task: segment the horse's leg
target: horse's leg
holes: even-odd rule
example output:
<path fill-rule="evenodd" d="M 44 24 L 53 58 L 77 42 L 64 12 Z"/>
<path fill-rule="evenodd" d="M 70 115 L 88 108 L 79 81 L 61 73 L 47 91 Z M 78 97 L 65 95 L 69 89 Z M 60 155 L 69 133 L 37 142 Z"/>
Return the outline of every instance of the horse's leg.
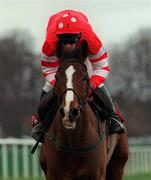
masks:
<path fill-rule="evenodd" d="M 99 178 L 99 180 L 105 180 L 104 176 L 101 175 Z"/>
<path fill-rule="evenodd" d="M 105 180 L 106 174 L 106 167 L 107 155 L 106 151 L 107 153 L 107 139 L 106 134 L 105 123 L 103 129 L 103 130 L 105 134 L 104 133 L 104 137 L 102 141 L 101 147 L 102 151 L 98 154 L 100 154 L 100 171 L 98 180 Z"/>
<path fill-rule="evenodd" d="M 44 149 L 43 144 L 40 151 L 40 164 L 43 171 L 45 175 L 46 178 L 47 170 L 47 163 L 46 162 Z"/>
<path fill-rule="evenodd" d="M 110 160 L 108 165 L 107 166 L 106 180 L 122 180 L 122 179 L 124 172 L 124 168 L 126 163 L 128 159 L 128 141 L 127 134 L 125 133 L 123 134 L 121 134 L 118 142 L 116 146 L 115 150 L 111 159 Z"/>

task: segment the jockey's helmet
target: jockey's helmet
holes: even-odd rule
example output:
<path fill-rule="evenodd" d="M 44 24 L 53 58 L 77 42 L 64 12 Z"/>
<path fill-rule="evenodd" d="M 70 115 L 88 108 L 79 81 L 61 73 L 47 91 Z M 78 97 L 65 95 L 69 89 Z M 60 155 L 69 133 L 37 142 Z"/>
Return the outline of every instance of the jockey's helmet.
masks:
<path fill-rule="evenodd" d="M 81 32 L 81 24 L 77 17 L 72 15 L 71 13 L 68 13 L 63 15 L 57 20 L 56 25 L 56 33 L 57 35 L 62 34 L 80 34 Z"/>

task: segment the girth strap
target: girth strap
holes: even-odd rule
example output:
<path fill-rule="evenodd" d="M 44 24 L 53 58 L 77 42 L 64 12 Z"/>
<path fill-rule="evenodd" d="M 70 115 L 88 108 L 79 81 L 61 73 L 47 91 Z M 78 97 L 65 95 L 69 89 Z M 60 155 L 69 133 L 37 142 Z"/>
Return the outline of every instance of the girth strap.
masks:
<path fill-rule="evenodd" d="M 103 135 L 103 130 L 102 132 L 101 128 L 99 128 L 99 136 L 96 142 L 96 143 L 93 144 L 85 147 L 74 147 L 66 146 L 57 142 L 57 138 L 55 134 L 51 132 L 51 133 L 46 132 L 46 134 L 48 137 L 58 150 L 66 152 L 75 153 L 84 153 L 94 151 L 99 144 L 101 144 Z"/>

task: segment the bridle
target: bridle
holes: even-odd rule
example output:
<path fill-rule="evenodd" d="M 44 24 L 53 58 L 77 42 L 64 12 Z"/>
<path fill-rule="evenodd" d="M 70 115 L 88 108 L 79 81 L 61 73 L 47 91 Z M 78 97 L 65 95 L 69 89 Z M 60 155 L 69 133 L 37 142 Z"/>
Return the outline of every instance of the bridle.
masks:
<path fill-rule="evenodd" d="M 55 133 L 51 132 L 46 132 L 47 137 L 48 137 L 58 150 L 60 150 L 64 152 L 77 153 L 84 153 L 94 151 L 98 145 L 102 142 L 103 132 L 103 131 L 99 126 L 99 119 L 97 111 L 96 113 L 97 117 L 98 131 L 98 138 L 94 144 L 89 145 L 85 147 L 77 147 L 67 146 L 59 143 L 57 139 L 57 135 L 56 137 Z M 75 91 L 75 90 L 71 88 L 66 88 L 68 89 L 65 89 L 62 93 L 59 98 L 60 100 L 61 101 L 64 94 L 68 91 L 72 91 L 77 98 L 79 102 L 80 105 L 78 109 L 77 110 L 77 115 L 76 113 L 77 118 L 79 117 L 81 112 L 86 104 L 86 101 L 82 101 L 78 95 Z M 78 61 L 75 59 L 68 59 L 70 60 L 64 61 L 62 62 L 59 67 L 60 68 L 64 63 L 69 62 L 77 62 L 81 64 L 86 68 L 86 65 L 82 62 Z M 85 96 L 87 97 L 88 95 L 88 91 Z M 73 113 L 73 118 L 75 118 L 74 115 Z M 72 114 L 71 117 L 72 119 Z"/>
<path fill-rule="evenodd" d="M 60 95 L 58 99 L 59 99 L 59 104 L 61 104 L 64 94 L 69 91 L 72 91 L 74 95 L 75 95 L 78 100 L 79 104 L 79 106 L 76 110 L 74 107 L 71 111 L 70 110 L 69 117 L 72 122 L 80 116 L 80 114 L 84 107 L 86 103 L 86 99 L 87 99 L 90 86 L 89 83 L 89 79 L 88 74 L 85 78 L 85 80 L 86 80 L 88 84 L 88 88 L 86 89 L 85 96 L 84 100 L 80 98 L 76 91 L 72 88 L 66 88 Z M 80 63 L 83 67 L 84 65 L 85 70 L 87 70 L 86 66 L 83 62 L 79 61 L 76 60 L 78 59 L 66 59 L 65 61 L 61 62 L 60 66 L 59 67 L 60 70 L 61 66 L 65 64 L 66 63 L 73 62 Z M 63 114 L 63 110 L 61 108 L 60 110 L 61 114 Z M 55 89 L 54 87 L 54 91 L 55 93 Z"/>

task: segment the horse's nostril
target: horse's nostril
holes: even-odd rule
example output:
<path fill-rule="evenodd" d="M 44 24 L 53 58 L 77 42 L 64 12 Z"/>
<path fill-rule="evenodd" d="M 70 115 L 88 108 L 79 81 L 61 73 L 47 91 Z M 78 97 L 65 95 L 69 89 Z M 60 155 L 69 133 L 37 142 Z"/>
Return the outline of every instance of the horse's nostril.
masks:
<path fill-rule="evenodd" d="M 65 115 L 65 113 L 63 108 L 60 108 L 60 114 L 63 118 Z"/>
<path fill-rule="evenodd" d="M 69 113 L 69 119 L 72 121 L 70 122 L 74 122 L 79 116 L 79 112 L 78 109 L 74 108 L 72 108 Z"/>

